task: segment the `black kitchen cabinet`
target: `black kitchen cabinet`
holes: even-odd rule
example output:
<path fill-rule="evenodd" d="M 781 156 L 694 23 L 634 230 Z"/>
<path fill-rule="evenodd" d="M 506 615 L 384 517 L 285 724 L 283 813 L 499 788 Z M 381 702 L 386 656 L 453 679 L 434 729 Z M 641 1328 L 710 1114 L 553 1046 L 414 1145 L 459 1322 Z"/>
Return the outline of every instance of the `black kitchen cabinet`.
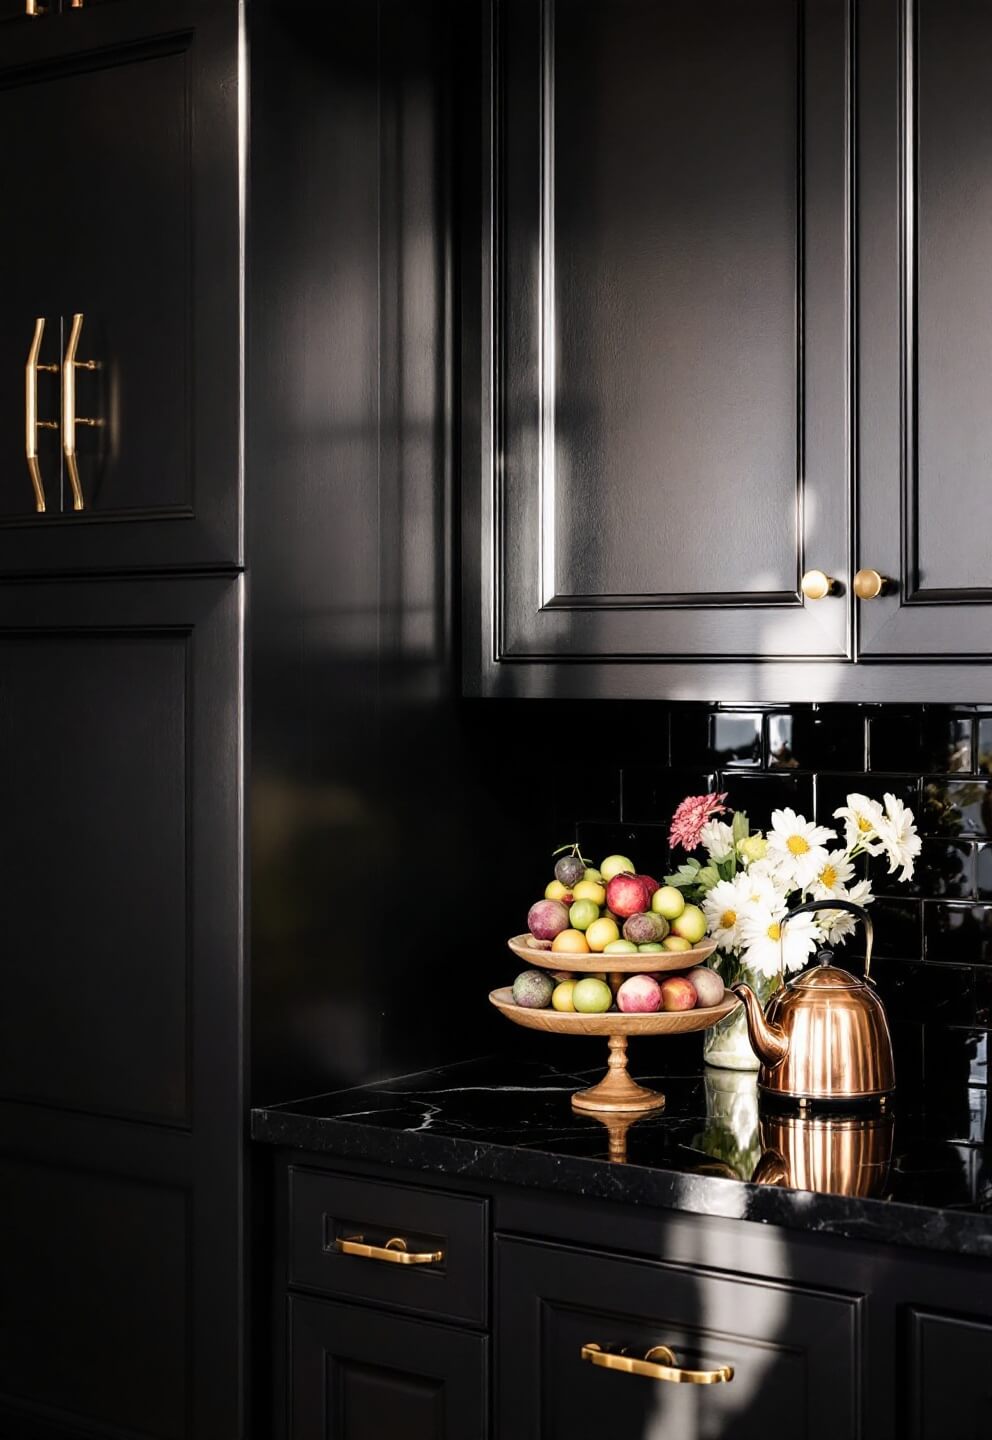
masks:
<path fill-rule="evenodd" d="M 488 1433 L 486 1398 L 487 1338 L 479 1334 L 357 1307 L 293 1296 L 289 1300 L 289 1332 L 292 1357 L 291 1432 L 294 1440 L 380 1440 L 387 1436 L 401 1440 L 484 1440 Z"/>
<path fill-rule="evenodd" d="M 0 855 L 6 878 L 2 925 L 3 1005 L 0 1015 L 0 1167 L 6 1247 L 0 1278 L 0 1433 L 50 1426 L 52 1432 L 174 1436 L 232 1434 L 240 1382 L 241 1164 L 241 859 L 238 834 L 242 761 L 238 709 L 243 581 L 232 578 L 6 586 L 0 616 L 0 753 L 2 757 Z"/>
<path fill-rule="evenodd" d="M 948 1425 L 958 1440 L 980 1440 L 987 1434 L 992 1405 L 992 1323 L 932 1312 L 913 1306 L 904 1318 L 907 1367 L 911 1380 L 907 1406 L 908 1432 L 912 1440 L 938 1440 L 948 1434 Z"/>
<path fill-rule="evenodd" d="M 9 138 L 0 161 L 0 186 L 17 201 L 19 224 L 6 226 L 0 244 L 0 269 L 18 278 L 0 317 L 0 506 L 0 573 L 217 567 L 241 563 L 240 425 L 242 220 L 239 195 L 238 6 L 185 0 L 148 0 L 140 5 L 119 3 L 46 16 L 7 31 L 0 61 L 0 126 Z M 26 374 L 38 335 L 40 372 Z M 33 396 L 39 428 L 31 425 Z"/>
<path fill-rule="evenodd" d="M 700 1266 L 693 1270 L 577 1249 L 499 1238 L 496 1244 L 499 1434 L 507 1440 L 564 1440 L 577 1434 L 603 1432 L 631 1438 L 661 1433 L 710 1440 L 758 1440 L 767 1435 L 769 1413 L 788 1417 L 788 1435 L 818 1440 L 858 1433 L 858 1297 L 793 1287 L 779 1278 L 736 1277 Z M 674 1355 L 678 1368 L 713 1377 L 731 1372 L 732 1379 L 692 1385 L 604 1367 L 610 1357 L 623 1354 L 640 1361 L 663 1346 Z M 669 1374 L 674 1366 L 670 1354 L 653 1357 Z"/>
<path fill-rule="evenodd" d="M 965 0 L 861 0 L 861 4 L 653 0 L 512 0 L 482 9 L 481 78 L 465 97 L 471 160 L 465 165 L 463 414 L 465 685 L 467 694 L 777 700 L 992 699 L 991 675 L 966 661 L 984 655 L 992 581 L 982 479 L 992 439 L 982 380 L 992 327 L 992 293 L 984 265 L 991 153 L 985 63 L 992 40 L 992 13 Z"/>

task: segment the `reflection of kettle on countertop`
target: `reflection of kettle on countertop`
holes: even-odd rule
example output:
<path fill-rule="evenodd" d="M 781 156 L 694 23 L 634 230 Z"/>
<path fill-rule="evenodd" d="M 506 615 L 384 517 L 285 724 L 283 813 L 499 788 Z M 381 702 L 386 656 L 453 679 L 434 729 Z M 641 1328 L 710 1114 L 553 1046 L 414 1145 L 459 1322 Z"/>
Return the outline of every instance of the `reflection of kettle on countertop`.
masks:
<path fill-rule="evenodd" d="M 864 980 L 831 963 L 834 956 L 829 949 L 820 950 L 817 963 L 786 983 L 772 994 L 766 1015 L 753 991 L 744 983 L 732 987 L 746 1007 L 749 1041 L 762 1063 L 758 1078 L 759 1088 L 766 1094 L 800 1102 L 850 1102 L 885 1098 L 895 1087 L 894 1064 L 890 1034 L 884 1008 L 869 977 L 874 925 L 865 909 L 849 900 L 835 899 L 810 902 L 788 913 L 781 922 L 782 933 L 791 919 L 802 913 L 843 910 L 860 917 L 867 931 Z"/>
<path fill-rule="evenodd" d="M 816 1192 L 865 1198 L 880 1196 L 888 1180 L 893 1145 L 894 1118 L 890 1113 L 871 1116 L 836 1116 L 763 1113 L 759 1124 L 763 1153 L 750 1179 L 757 1185 L 784 1186 Z"/>

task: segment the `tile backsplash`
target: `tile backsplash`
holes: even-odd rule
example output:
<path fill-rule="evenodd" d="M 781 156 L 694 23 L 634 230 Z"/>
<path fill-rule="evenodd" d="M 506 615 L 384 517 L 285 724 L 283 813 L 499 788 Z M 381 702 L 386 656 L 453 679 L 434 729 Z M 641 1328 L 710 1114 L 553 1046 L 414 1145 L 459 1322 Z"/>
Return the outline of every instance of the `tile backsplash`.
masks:
<path fill-rule="evenodd" d="M 621 704 L 592 722 L 600 740 L 595 761 L 560 776 L 555 808 L 589 853 L 600 858 L 612 849 L 668 859 L 667 829 L 674 807 L 685 794 L 726 790 L 730 806 L 746 809 L 754 825 L 767 826 L 772 810 L 787 805 L 828 825 L 850 790 L 879 798 L 891 791 L 913 809 L 924 844 L 912 883 L 898 884 L 881 861 L 865 859 L 875 888 L 876 978 L 893 1023 L 902 1081 L 986 1083 L 992 1008 L 992 710 L 960 706 L 800 705 L 763 709 L 678 704 L 646 706 L 651 719 Z"/>

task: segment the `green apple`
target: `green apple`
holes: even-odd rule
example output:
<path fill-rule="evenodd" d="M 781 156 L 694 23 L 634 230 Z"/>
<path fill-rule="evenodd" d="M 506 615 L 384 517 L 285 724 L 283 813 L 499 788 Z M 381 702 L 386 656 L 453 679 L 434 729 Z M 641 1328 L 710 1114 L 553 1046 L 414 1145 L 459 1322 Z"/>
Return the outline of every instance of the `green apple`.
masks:
<path fill-rule="evenodd" d="M 575 982 L 572 994 L 572 1001 L 576 1012 L 591 1014 L 603 1013 L 610 1009 L 613 997 L 609 985 L 601 980 L 590 977 L 586 977 Z"/>
<path fill-rule="evenodd" d="M 686 907 L 685 899 L 679 890 L 673 886 L 663 886 L 654 892 L 651 901 L 651 908 L 654 913 L 662 916 L 667 920 L 672 921 L 681 915 Z"/>
<path fill-rule="evenodd" d="M 601 864 L 600 869 L 603 879 L 607 882 L 619 874 L 624 873 L 636 874 L 634 862 L 624 855 L 615 854 L 607 857 Z"/>
<path fill-rule="evenodd" d="M 638 951 L 642 953 L 662 953 L 664 948 L 662 943 L 656 942 L 649 942 L 637 946 Z"/>
<path fill-rule="evenodd" d="M 687 940 L 693 945 L 701 941 L 706 933 L 707 922 L 704 914 L 700 908 L 694 905 L 686 905 L 683 911 L 672 922 L 672 930 L 675 935 Z"/>
<path fill-rule="evenodd" d="M 636 953 L 639 947 L 629 941 L 621 939 L 616 939 L 605 946 L 603 953 L 605 955 L 611 954 Z"/>
<path fill-rule="evenodd" d="M 592 900 L 585 899 L 574 901 L 569 910 L 569 918 L 571 926 L 576 930 L 585 931 L 598 919 L 600 914 L 599 907 Z"/>
<path fill-rule="evenodd" d="M 589 881 L 601 884 L 605 881 L 601 871 L 595 867 L 587 867 L 584 871 L 582 878 L 583 881 Z"/>
<path fill-rule="evenodd" d="M 667 951 L 681 953 L 692 949 L 690 942 L 686 939 L 676 936 L 669 936 L 662 942 L 662 948 Z"/>

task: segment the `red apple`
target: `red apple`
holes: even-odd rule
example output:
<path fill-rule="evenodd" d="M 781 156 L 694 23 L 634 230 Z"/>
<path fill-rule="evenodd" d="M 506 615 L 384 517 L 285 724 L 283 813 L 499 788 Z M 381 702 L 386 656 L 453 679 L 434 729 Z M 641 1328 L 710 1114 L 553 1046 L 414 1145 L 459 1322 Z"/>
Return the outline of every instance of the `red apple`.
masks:
<path fill-rule="evenodd" d="M 650 897 L 643 881 L 634 874 L 619 874 L 609 881 L 607 888 L 607 905 L 615 915 L 625 918 L 649 909 Z"/>
<path fill-rule="evenodd" d="M 641 874 L 636 877 L 644 884 L 648 891 L 649 899 L 660 887 L 659 882 L 649 875 Z"/>
<path fill-rule="evenodd" d="M 662 991 L 656 980 L 648 975 L 632 975 L 621 984 L 616 993 L 616 1001 L 619 1011 L 626 1013 L 656 1012 L 662 1008 Z"/>
<path fill-rule="evenodd" d="M 697 1002 L 696 990 L 690 980 L 682 976 L 676 976 L 665 979 L 661 984 L 661 988 L 663 1007 L 665 1011 L 685 1011 L 694 1008 Z"/>

